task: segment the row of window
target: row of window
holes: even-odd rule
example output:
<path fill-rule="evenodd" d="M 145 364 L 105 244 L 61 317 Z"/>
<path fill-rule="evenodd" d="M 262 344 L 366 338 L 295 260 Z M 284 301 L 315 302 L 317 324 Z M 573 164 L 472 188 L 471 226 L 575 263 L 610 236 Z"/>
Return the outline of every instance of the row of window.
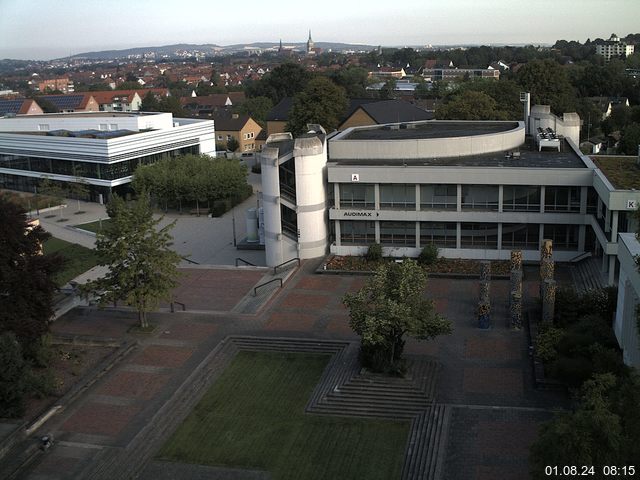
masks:
<path fill-rule="evenodd" d="M 0 168 L 38 172 L 48 174 L 55 174 L 107 180 L 113 180 L 133 175 L 133 173 L 138 166 L 154 163 L 165 157 L 199 153 L 199 146 L 192 146 L 127 160 L 111 163 L 98 163 L 70 160 L 65 160 L 5 154 L 0 154 Z"/>
<path fill-rule="evenodd" d="M 541 211 L 541 188 L 537 186 L 503 186 L 502 211 Z M 461 198 L 461 209 L 469 210 L 499 211 L 499 185 L 462 185 Z M 441 184 L 439 185 L 420 185 L 420 210 L 457 210 L 457 184 Z M 416 189 L 414 184 L 379 184 L 379 201 L 381 209 L 416 210 Z M 568 186 L 547 186 L 545 190 L 544 203 L 544 210 L 548 212 L 580 212 L 580 187 Z M 371 209 L 375 208 L 375 187 L 371 184 L 340 184 L 340 208 L 360 208 Z M 594 208 L 597 197 L 590 195 L 590 202 Z"/>
<path fill-rule="evenodd" d="M 460 243 L 462 248 L 498 249 L 498 223 L 482 223 L 462 222 L 460 226 Z M 502 223 L 502 249 L 517 249 L 538 250 L 540 235 L 540 224 L 518 224 Z M 442 248 L 457 248 L 457 224 L 453 222 L 419 222 L 420 246 L 432 244 Z M 393 246 L 416 247 L 416 222 L 379 221 L 380 243 L 385 246 Z M 367 221 L 340 221 L 340 239 L 342 245 L 367 245 L 376 243 L 375 222 Z M 579 225 L 558 225 L 544 224 L 544 237 L 553 240 L 554 248 L 561 250 L 577 250 Z"/>

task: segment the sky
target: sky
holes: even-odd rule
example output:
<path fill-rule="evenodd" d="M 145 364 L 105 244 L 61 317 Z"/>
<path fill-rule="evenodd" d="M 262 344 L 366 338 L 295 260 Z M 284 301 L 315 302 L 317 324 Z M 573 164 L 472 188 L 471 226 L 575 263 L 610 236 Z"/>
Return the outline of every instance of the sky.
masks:
<path fill-rule="evenodd" d="M 310 28 L 315 42 L 325 41 L 387 46 L 461 44 L 551 44 L 560 39 L 584 41 L 588 38 L 608 38 L 612 32 L 621 36 L 640 32 L 640 0 L 407 0 L 397 3 L 387 0 L 353 1 L 349 0 L 291 1 L 245 0 L 239 3 L 216 0 L 169 1 L 165 0 L 0 0 L 0 58 L 46 60 L 91 51 L 167 45 L 178 43 L 209 43 L 221 45 L 258 42 L 305 42 Z"/>

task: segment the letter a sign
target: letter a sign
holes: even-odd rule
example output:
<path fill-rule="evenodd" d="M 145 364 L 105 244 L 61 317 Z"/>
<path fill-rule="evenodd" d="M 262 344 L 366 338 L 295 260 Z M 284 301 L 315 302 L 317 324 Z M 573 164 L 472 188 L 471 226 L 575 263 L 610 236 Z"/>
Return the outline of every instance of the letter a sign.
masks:
<path fill-rule="evenodd" d="M 354 182 L 359 182 L 359 174 L 355 173 L 353 174 L 351 174 L 351 181 Z"/>

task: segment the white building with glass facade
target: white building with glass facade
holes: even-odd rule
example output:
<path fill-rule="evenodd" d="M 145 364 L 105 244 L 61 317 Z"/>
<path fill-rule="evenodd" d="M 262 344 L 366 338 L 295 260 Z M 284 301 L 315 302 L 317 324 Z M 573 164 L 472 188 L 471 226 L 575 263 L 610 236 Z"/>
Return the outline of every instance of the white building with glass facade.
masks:
<path fill-rule="evenodd" d="M 18 190 L 34 192 L 43 178 L 65 183 L 76 182 L 80 177 L 90 188 L 90 196 L 95 202 L 101 194 L 106 201 L 113 191 L 125 193 L 137 165 L 153 163 L 166 156 L 175 156 L 189 153 L 215 155 L 215 140 L 214 121 L 208 120 L 175 118 L 169 113 L 118 113 L 96 112 L 88 113 L 48 114 L 8 118 L 0 118 L 0 187 Z"/>

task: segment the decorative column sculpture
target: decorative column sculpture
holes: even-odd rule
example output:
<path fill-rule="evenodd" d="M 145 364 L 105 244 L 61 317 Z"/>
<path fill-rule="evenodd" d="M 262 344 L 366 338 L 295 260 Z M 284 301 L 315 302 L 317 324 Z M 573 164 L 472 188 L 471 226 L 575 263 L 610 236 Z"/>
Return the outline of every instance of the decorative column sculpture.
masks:
<path fill-rule="evenodd" d="M 510 270 L 522 270 L 522 251 L 520 250 L 513 250 L 512 249 L 510 258 L 511 260 Z"/>
<path fill-rule="evenodd" d="M 543 283 L 542 308 L 542 318 L 543 322 L 548 323 L 553 323 L 555 311 L 556 283 L 556 281 L 552 279 L 546 279 Z"/>
<path fill-rule="evenodd" d="M 491 265 L 489 261 L 483 261 L 481 265 L 479 291 L 479 299 L 477 311 L 479 328 L 486 329 L 490 328 L 490 309 L 491 311 L 490 302 L 490 279 Z"/>
<path fill-rule="evenodd" d="M 523 288 L 522 253 L 520 250 L 511 250 L 510 292 L 509 302 L 510 322 L 511 328 L 518 329 L 522 328 L 522 298 L 523 294 L 522 289 Z"/>
<path fill-rule="evenodd" d="M 552 257 L 553 250 L 552 249 L 552 240 L 548 239 L 544 239 L 542 243 L 541 250 L 540 273 L 540 297 L 543 298 L 543 289 L 545 280 L 551 280 L 554 278 L 554 274 L 555 266 Z"/>

